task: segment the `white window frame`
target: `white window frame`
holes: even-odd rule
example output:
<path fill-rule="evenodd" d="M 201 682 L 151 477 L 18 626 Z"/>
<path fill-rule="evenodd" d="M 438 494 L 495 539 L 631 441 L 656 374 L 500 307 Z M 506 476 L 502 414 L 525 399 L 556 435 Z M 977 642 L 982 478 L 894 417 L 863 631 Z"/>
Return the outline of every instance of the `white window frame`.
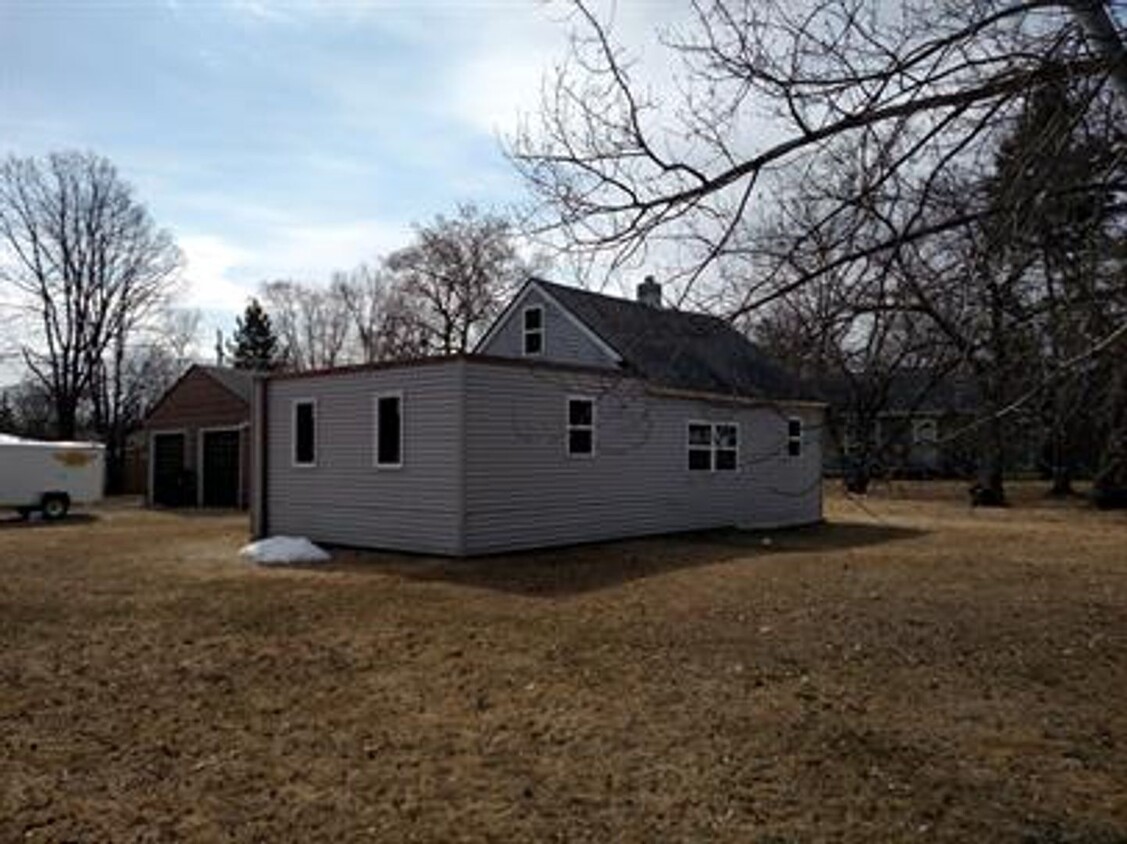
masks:
<path fill-rule="evenodd" d="M 527 306 L 521 310 L 522 343 L 521 348 L 523 356 L 540 356 L 544 354 L 545 344 L 545 310 L 541 304 Z M 526 322 L 527 314 L 534 311 L 540 313 L 540 323 L 539 328 L 529 329 Z M 532 352 L 528 351 L 527 338 L 532 335 L 539 336 L 539 351 Z"/>
<path fill-rule="evenodd" d="M 912 420 L 912 444 L 915 446 L 935 446 L 938 441 L 938 421 L 931 417 L 925 417 Z M 921 432 L 926 429 L 930 432 L 926 438 L 921 436 Z"/>
<path fill-rule="evenodd" d="M 290 446 L 291 468 L 308 469 L 316 467 L 320 450 L 318 440 L 318 407 L 317 400 L 313 398 L 294 398 L 291 403 L 291 441 Z M 313 460 L 309 462 L 299 462 L 297 453 L 298 439 L 298 408 L 304 405 L 312 406 L 313 440 Z"/>
<path fill-rule="evenodd" d="M 792 416 L 787 418 L 787 429 L 786 433 L 787 455 L 790 458 L 798 458 L 803 456 L 805 450 L 804 445 L 805 425 L 802 417 Z M 793 423 L 798 423 L 798 435 L 792 435 L 790 428 Z M 793 445 L 797 445 L 797 453 L 792 453 L 791 449 Z"/>
<path fill-rule="evenodd" d="M 405 404 L 403 390 L 394 391 L 384 391 L 373 394 L 372 408 L 373 412 L 372 425 L 373 438 L 372 443 L 372 466 L 378 470 L 393 470 L 402 469 L 404 464 L 405 434 Z M 379 459 L 379 407 L 380 399 L 397 398 L 399 405 L 399 461 L 395 463 L 382 463 Z"/>
<path fill-rule="evenodd" d="M 735 421 L 716 421 L 700 419 L 686 419 L 685 434 L 686 451 L 684 467 L 686 471 L 692 474 L 708 474 L 738 472 L 741 464 L 740 453 L 740 424 Z M 734 448 L 719 448 L 717 441 L 717 431 L 718 427 L 732 427 L 735 432 L 735 441 Z M 707 451 L 709 455 L 710 464 L 707 470 L 690 468 L 689 461 L 690 451 Z M 709 431 L 709 445 L 692 444 L 690 431 L 693 426 L 707 427 Z M 717 454 L 721 451 L 735 451 L 735 465 L 731 468 L 721 469 L 717 467 Z"/>
<path fill-rule="evenodd" d="M 593 396 L 577 394 L 567 395 L 565 402 L 565 440 L 564 445 L 565 453 L 569 459 L 593 459 L 597 453 L 597 402 Z M 575 425 L 571 424 L 570 409 L 572 401 L 582 401 L 589 402 L 591 406 L 591 425 Z M 571 434 L 572 430 L 581 431 L 589 430 L 591 435 L 591 451 L 587 453 L 571 452 Z"/>

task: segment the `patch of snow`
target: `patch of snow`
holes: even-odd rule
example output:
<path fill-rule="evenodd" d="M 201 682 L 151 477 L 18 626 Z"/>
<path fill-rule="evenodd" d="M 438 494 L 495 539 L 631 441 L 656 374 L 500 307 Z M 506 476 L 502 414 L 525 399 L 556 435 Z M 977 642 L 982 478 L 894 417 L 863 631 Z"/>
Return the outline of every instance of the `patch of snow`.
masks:
<path fill-rule="evenodd" d="M 250 543 L 242 548 L 239 553 L 241 557 L 260 565 L 285 565 L 299 563 L 327 562 L 332 558 L 328 553 L 304 537 L 276 536 Z"/>
<path fill-rule="evenodd" d="M 25 442 L 22 438 L 12 435 L 0 433 L 0 445 L 15 444 Z"/>

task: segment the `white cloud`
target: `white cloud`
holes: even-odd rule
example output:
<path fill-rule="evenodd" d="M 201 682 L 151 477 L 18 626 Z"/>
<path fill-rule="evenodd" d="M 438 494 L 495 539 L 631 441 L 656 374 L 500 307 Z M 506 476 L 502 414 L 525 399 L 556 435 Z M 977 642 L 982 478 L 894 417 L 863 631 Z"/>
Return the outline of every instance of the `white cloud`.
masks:
<path fill-rule="evenodd" d="M 449 106 L 455 116 L 482 132 L 498 136 L 510 135 L 517 127 L 521 117 L 533 112 L 539 104 L 542 77 L 548 68 L 544 54 L 533 50 L 519 49 L 485 50 L 471 57 L 454 71 Z"/>
<path fill-rule="evenodd" d="M 253 262 L 253 253 L 237 246 L 216 235 L 208 234 L 179 236 L 178 241 L 186 259 L 185 276 L 188 286 L 185 304 L 191 307 L 211 310 L 240 311 L 245 305 L 247 296 L 253 294 L 253 285 L 249 286 L 238 280 L 248 262 Z"/>
<path fill-rule="evenodd" d="M 333 270 L 346 270 L 407 244 L 411 234 L 407 226 L 371 219 L 338 224 L 294 220 L 261 229 L 258 233 L 237 239 L 212 233 L 191 233 L 178 238 L 187 262 L 185 277 L 188 283 L 184 305 L 211 311 L 242 312 L 248 297 L 256 294 L 262 282 L 282 277 L 317 283 L 326 282 Z"/>
<path fill-rule="evenodd" d="M 401 224 L 369 219 L 337 224 L 317 224 L 295 223 L 281 227 L 275 234 L 273 240 L 263 251 L 270 256 L 262 265 L 269 269 L 270 277 L 296 277 L 315 281 L 325 279 L 333 270 L 350 269 L 362 261 L 370 261 L 377 256 L 406 245 L 410 237 L 410 228 Z"/>

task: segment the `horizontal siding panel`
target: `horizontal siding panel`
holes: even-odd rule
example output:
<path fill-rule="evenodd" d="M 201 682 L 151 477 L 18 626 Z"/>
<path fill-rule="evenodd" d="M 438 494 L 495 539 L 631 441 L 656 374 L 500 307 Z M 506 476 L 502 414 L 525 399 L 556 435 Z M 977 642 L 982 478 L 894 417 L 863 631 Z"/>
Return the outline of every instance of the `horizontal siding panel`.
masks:
<path fill-rule="evenodd" d="M 618 375 L 493 365 L 486 362 L 454 361 L 440 364 L 271 381 L 268 390 L 268 531 L 304 535 L 321 542 L 447 554 L 483 553 L 722 526 L 773 526 L 814 522 L 821 517 L 819 410 L 804 409 L 806 448 L 798 459 L 786 455 L 787 409 L 736 407 L 649 395 L 639 381 Z M 740 470 L 732 473 L 694 473 L 686 468 L 686 423 L 689 418 L 740 424 Z M 373 469 L 373 394 L 394 390 L 404 392 L 405 464 L 401 470 Z M 596 400 L 596 457 L 590 459 L 566 456 L 566 397 L 585 394 Z M 297 468 L 290 466 L 292 402 L 303 397 L 317 401 L 317 467 Z"/>
<path fill-rule="evenodd" d="M 525 308 L 538 306 L 543 309 L 544 325 L 544 351 L 534 359 L 539 359 L 593 366 L 612 367 L 617 364 L 566 316 L 563 312 L 533 288 L 519 307 L 512 308 L 505 320 L 494 333 L 487 344 L 480 349 L 481 354 L 515 358 L 524 358 L 523 312 Z"/>
<path fill-rule="evenodd" d="M 335 375 L 280 379 L 268 383 L 268 531 L 273 534 L 298 534 L 325 543 L 451 554 L 460 552 L 461 528 L 461 362 L 450 362 L 434 365 L 379 370 L 343 372 Z M 374 395 L 386 392 L 403 393 L 403 468 L 387 469 L 374 467 Z M 316 467 L 293 467 L 291 458 L 293 402 L 304 398 L 316 401 Z"/>
<path fill-rule="evenodd" d="M 467 373 L 466 548 L 476 553 L 722 526 L 773 526 L 814 522 L 821 518 L 819 411 L 804 410 L 806 448 L 799 459 L 786 456 L 786 409 L 735 407 L 648 395 L 637 380 L 619 376 L 540 372 L 471 365 Z M 740 469 L 732 473 L 698 473 L 687 470 L 686 423 L 690 419 L 740 424 Z M 596 458 L 570 459 L 565 453 L 565 408 L 568 394 L 584 394 L 597 398 Z"/>

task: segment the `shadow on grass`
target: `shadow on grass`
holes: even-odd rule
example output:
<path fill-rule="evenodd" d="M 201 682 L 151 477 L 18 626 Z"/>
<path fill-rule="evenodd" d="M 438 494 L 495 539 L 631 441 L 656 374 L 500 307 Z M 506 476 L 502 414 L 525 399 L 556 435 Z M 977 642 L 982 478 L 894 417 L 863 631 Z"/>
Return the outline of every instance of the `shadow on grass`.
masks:
<path fill-rule="evenodd" d="M 35 514 L 30 519 L 24 519 L 17 514 L 7 517 L 0 516 L 0 530 L 18 530 L 57 529 L 82 526 L 88 525 L 97 521 L 99 516 L 88 513 L 72 513 L 62 519 L 54 521 L 45 520 Z"/>
<path fill-rule="evenodd" d="M 587 593 L 678 570 L 712 565 L 735 559 L 789 553 L 831 552 L 923 536 L 925 531 L 879 524 L 826 523 L 799 528 L 771 531 L 713 530 L 571 546 L 562 548 L 460 559 L 436 558 L 343 549 L 334 554 L 334 562 L 325 568 L 356 574 L 385 574 L 423 582 L 443 582 L 528 596 L 553 597 Z"/>

